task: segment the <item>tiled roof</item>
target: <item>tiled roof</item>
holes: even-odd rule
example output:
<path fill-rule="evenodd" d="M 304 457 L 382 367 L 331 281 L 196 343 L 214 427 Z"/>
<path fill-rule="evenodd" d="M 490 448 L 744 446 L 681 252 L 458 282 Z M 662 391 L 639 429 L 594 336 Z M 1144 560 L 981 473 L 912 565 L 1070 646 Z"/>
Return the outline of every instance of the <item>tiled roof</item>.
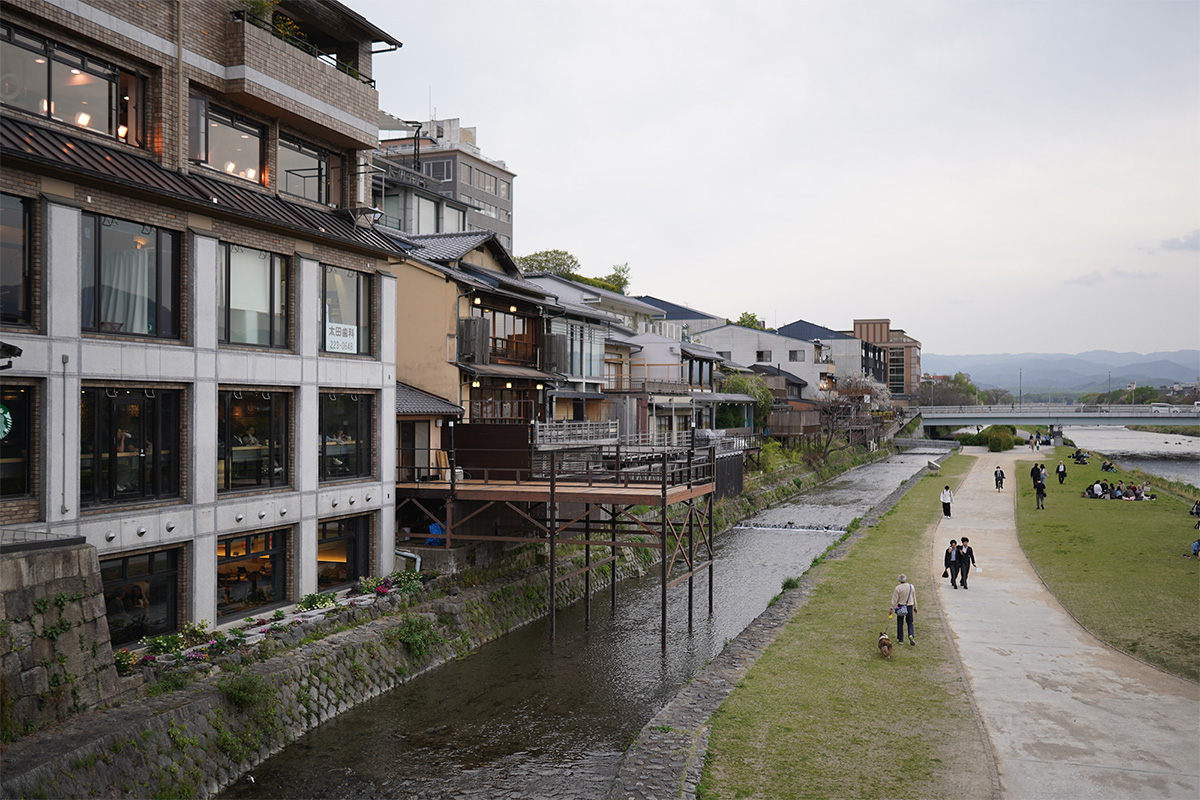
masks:
<path fill-rule="evenodd" d="M 686 319 L 702 319 L 723 320 L 724 318 L 680 305 L 648 295 L 637 296 L 637 299 L 666 313 L 665 319 L 669 320 Z"/>
<path fill-rule="evenodd" d="M 776 376 L 782 376 L 787 380 L 803 386 L 807 386 L 808 382 L 801 378 L 791 373 L 776 367 L 760 364 L 756 364 L 750 367 L 753 371 L 758 373 Z"/>
<path fill-rule="evenodd" d="M 463 409 L 447 400 L 417 388 L 401 382 L 396 383 L 396 413 L 411 415 L 450 415 L 459 416 L 463 415 Z"/>
<path fill-rule="evenodd" d="M 849 339 L 855 337 L 802 320 L 798 320 L 778 329 L 779 333 L 786 336 L 807 341 L 839 339 Z"/>
<path fill-rule="evenodd" d="M 471 232 L 428 234 L 407 236 L 408 239 L 420 248 L 419 253 L 422 257 L 437 261 L 452 261 L 460 259 L 493 237 L 493 233 L 486 231 L 473 231 Z"/>
<path fill-rule="evenodd" d="M 112 147 L 50 127 L 45 127 L 7 116 L 0 119 L 0 151 L 5 159 L 19 159 L 59 168 L 138 190 L 172 198 L 186 205 L 200 206 L 212 213 L 222 211 L 284 227 L 310 236 L 334 240 L 392 254 L 396 248 L 389 239 L 371 228 L 355 225 L 347 216 L 285 200 L 275 195 L 195 173 L 183 174 L 166 169 L 147 156 L 122 148 Z"/>

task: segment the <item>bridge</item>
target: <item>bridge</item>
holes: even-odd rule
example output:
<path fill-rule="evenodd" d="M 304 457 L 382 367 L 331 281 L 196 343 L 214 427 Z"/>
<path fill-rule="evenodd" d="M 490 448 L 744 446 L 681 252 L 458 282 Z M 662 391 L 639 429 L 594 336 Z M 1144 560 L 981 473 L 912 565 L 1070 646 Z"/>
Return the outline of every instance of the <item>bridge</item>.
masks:
<path fill-rule="evenodd" d="M 1200 406 L 1173 406 L 1164 410 L 1161 405 L 1022 404 L 984 406 L 924 406 L 919 409 L 923 426 L 984 426 L 1000 424 L 1031 427 L 1043 424 L 1057 430 L 1066 425 L 1094 425 L 1117 426 L 1135 425 L 1160 426 L 1200 425 Z"/>

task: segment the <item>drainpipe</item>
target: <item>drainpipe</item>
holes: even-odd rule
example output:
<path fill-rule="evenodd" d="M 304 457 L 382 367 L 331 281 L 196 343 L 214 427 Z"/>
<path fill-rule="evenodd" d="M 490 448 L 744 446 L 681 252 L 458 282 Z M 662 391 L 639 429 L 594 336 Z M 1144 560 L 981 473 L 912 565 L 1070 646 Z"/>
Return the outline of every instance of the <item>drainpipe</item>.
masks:
<path fill-rule="evenodd" d="M 394 553 L 395 555 L 415 560 L 415 571 L 419 573 L 421 568 L 421 556 L 409 551 L 399 550 L 401 549 L 395 549 Z"/>
<path fill-rule="evenodd" d="M 183 0 L 176 0 L 176 31 L 177 35 L 176 54 L 177 85 L 176 89 L 177 153 L 177 170 L 182 173 L 185 169 L 186 159 L 184 110 L 185 105 L 184 96 L 186 83 L 183 70 Z"/>

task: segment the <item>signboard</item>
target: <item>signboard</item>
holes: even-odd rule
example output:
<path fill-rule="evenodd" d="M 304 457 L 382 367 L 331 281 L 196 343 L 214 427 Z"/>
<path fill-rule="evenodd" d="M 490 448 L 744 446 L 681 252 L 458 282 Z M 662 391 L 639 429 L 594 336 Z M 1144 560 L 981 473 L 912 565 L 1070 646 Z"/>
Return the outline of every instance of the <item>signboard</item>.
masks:
<path fill-rule="evenodd" d="M 357 336 L 358 330 L 356 326 L 327 322 L 326 326 L 325 345 L 326 352 L 357 354 L 358 350 Z"/>
<path fill-rule="evenodd" d="M 0 439 L 6 438 L 12 427 L 12 417 L 8 408 L 0 403 Z"/>

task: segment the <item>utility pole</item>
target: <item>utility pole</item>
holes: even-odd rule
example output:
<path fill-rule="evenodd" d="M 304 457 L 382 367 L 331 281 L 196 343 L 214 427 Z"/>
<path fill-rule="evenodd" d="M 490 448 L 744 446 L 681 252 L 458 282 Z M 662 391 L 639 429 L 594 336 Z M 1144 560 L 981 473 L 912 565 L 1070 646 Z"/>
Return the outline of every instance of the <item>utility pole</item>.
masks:
<path fill-rule="evenodd" d="M 1019 407 L 1023 407 L 1023 368 L 1019 368 Z"/>

